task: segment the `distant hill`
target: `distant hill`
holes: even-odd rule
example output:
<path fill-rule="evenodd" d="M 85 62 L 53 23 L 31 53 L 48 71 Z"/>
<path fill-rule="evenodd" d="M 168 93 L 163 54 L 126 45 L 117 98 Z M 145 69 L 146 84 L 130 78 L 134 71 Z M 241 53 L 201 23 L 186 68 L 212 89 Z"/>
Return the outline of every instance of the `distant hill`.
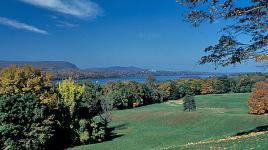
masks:
<path fill-rule="evenodd" d="M 0 59 L 0 68 L 8 67 L 8 66 L 12 65 L 16 65 L 20 66 L 22 65 L 29 64 L 35 67 L 40 68 L 45 71 L 52 71 L 69 70 L 78 70 L 79 68 L 75 65 L 69 62 L 63 61 L 1 61 Z"/>
<path fill-rule="evenodd" d="M 112 66 L 114 67 L 98 68 L 92 68 L 86 69 L 83 71 L 98 72 L 120 72 L 125 73 L 134 74 L 134 75 L 138 73 L 140 75 L 145 75 L 152 74 L 158 76 L 168 76 L 185 75 L 201 75 L 214 74 L 212 73 L 206 72 L 202 72 L 184 71 L 163 71 L 161 70 L 145 69 L 132 66 L 127 67 L 117 66 Z"/>
<path fill-rule="evenodd" d="M 83 69 L 79 69 L 76 65 L 66 61 L 1 61 L 0 59 L 0 69 L 3 68 L 7 67 L 11 65 L 16 65 L 20 66 L 22 65 L 29 64 L 37 68 L 41 68 L 44 71 L 48 71 L 52 72 L 55 80 L 60 79 L 65 79 L 71 77 L 74 79 L 79 79 L 100 78 L 120 77 L 137 76 L 147 76 L 151 74 L 157 76 L 179 76 L 196 77 L 204 75 L 206 76 L 209 75 L 218 75 L 220 74 L 206 72 L 202 72 L 182 71 L 166 71 L 147 69 L 140 68 L 133 66 L 121 67 L 123 66 L 115 66 L 103 68 L 95 68 Z"/>
<path fill-rule="evenodd" d="M 117 66 L 112 66 L 114 67 L 99 68 L 94 68 L 84 69 L 87 71 L 95 71 L 100 72 L 98 71 L 102 72 L 104 71 L 117 72 L 139 72 L 148 71 L 148 70 L 132 66 L 127 67 Z"/>

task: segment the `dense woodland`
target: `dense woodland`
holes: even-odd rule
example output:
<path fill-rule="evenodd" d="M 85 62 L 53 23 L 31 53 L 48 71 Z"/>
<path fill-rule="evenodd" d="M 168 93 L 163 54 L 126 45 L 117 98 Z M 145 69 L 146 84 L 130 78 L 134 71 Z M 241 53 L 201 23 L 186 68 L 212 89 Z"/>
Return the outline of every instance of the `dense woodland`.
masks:
<path fill-rule="evenodd" d="M 28 65 L 19 67 L 11 66 L 0 71 L 0 120 L 1 124 L 0 129 L 0 147 L 7 149 L 50 149 L 53 145 L 53 148 L 61 149 L 73 146 L 92 143 L 101 142 L 107 140 L 112 137 L 112 132 L 108 127 L 111 117 L 111 111 L 118 109 L 127 109 L 155 103 L 161 103 L 170 100 L 175 100 L 186 97 L 185 104 L 192 110 L 196 109 L 194 102 L 193 95 L 229 93 L 229 92 L 238 93 L 251 92 L 252 87 L 259 97 L 252 93 L 249 100 L 250 112 L 258 114 L 262 114 L 267 112 L 267 75 L 259 73 L 234 76 L 229 77 L 225 76 L 204 78 L 186 79 L 171 81 L 157 82 L 154 76 L 148 76 L 147 80 L 143 83 L 132 81 L 111 81 L 104 85 L 93 84 L 89 81 L 82 81 L 76 82 L 70 78 L 56 83 L 51 82 L 52 77 L 49 73 L 45 73 Z M 264 94 L 265 100 L 264 100 L 260 93 Z M 260 103 L 262 107 L 258 107 Z"/>

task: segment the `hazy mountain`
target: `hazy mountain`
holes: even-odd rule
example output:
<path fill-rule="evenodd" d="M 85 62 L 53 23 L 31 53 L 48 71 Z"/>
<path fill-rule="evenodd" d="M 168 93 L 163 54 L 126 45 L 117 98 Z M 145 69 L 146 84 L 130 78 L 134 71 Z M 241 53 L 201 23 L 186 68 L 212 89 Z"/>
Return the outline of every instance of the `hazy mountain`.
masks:
<path fill-rule="evenodd" d="M 132 66 L 127 67 L 117 66 L 112 66 L 114 67 L 99 68 L 89 68 L 84 70 L 91 71 L 104 71 L 119 72 L 139 72 L 148 71 L 148 70 Z"/>
<path fill-rule="evenodd" d="M 1 61 L 0 59 L 0 68 L 8 67 L 8 66 L 12 65 L 16 65 L 20 66 L 22 65 L 29 64 L 37 68 L 41 68 L 44 71 L 50 71 L 54 73 L 54 78 L 57 79 L 63 79 L 71 77 L 75 79 L 101 78 L 116 77 L 137 76 L 147 76 L 151 74 L 158 76 L 193 76 L 193 77 L 201 75 L 215 75 L 215 73 L 202 72 L 180 71 L 163 71 L 148 69 L 144 69 L 132 66 L 124 67 L 120 66 L 116 66 L 103 68 L 98 68 L 80 69 L 74 64 L 64 61 Z"/>
<path fill-rule="evenodd" d="M 69 62 L 63 61 L 1 61 L 0 59 L 0 68 L 8 67 L 8 66 L 12 65 L 16 65 L 20 66 L 22 65 L 29 64 L 35 67 L 40 68 L 45 71 L 52 71 L 69 70 L 78 70 L 79 68 L 75 65 Z"/>

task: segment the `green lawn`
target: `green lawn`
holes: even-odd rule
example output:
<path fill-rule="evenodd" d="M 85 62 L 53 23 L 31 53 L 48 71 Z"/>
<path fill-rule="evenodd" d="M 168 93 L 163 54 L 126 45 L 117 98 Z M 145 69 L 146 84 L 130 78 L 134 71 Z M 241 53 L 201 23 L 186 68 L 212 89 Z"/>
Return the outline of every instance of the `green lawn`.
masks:
<path fill-rule="evenodd" d="M 197 110 L 196 112 L 182 112 L 182 106 L 178 104 L 171 104 L 165 103 L 146 106 L 134 109 L 114 111 L 113 116 L 113 121 L 111 126 L 116 128 L 114 132 L 120 136 L 109 141 L 101 143 L 82 146 L 73 148 L 80 150 L 86 149 L 97 150 L 142 150 L 166 148 L 172 146 L 170 149 L 211 149 L 226 147 L 232 149 L 249 148 L 254 147 L 260 149 L 265 149 L 268 145 L 261 140 L 268 140 L 268 135 L 266 134 L 254 137 L 231 141 L 227 141 L 219 143 L 211 143 L 203 145 L 198 145 L 186 147 L 182 147 L 180 146 L 192 142 L 207 141 L 205 140 L 218 139 L 237 134 L 237 133 L 250 130 L 260 126 L 268 125 L 268 116 L 257 116 L 248 114 L 248 109 L 246 103 L 248 94 L 223 94 L 221 95 L 216 95 L 196 96 Z M 232 147 L 233 143 L 237 147 Z"/>

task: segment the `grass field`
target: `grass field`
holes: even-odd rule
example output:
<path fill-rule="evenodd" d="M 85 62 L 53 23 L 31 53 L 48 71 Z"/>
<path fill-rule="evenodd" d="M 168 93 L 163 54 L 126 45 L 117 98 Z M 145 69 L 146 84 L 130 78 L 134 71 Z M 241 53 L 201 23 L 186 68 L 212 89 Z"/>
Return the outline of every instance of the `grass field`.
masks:
<path fill-rule="evenodd" d="M 115 128 L 114 132 L 119 136 L 109 141 L 97 144 L 86 145 L 73 148 L 79 150 L 84 150 L 88 149 L 93 150 L 137 150 L 160 149 L 162 148 L 171 150 L 176 149 L 247 149 L 253 148 L 266 150 L 267 146 L 268 134 L 255 135 L 246 137 L 239 139 L 219 141 L 213 141 L 214 140 L 236 135 L 237 133 L 249 131 L 259 126 L 263 126 L 268 125 L 268 116 L 257 116 L 248 114 L 248 109 L 246 103 L 248 94 L 224 94 L 220 95 L 216 95 L 196 96 L 197 110 L 196 112 L 182 112 L 182 104 L 168 103 L 156 104 L 138 108 L 126 110 L 121 110 L 113 112 L 113 120 L 111 127 Z M 185 145 L 188 143 L 195 143 L 201 141 L 212 141 L 201 144 Z"/>

